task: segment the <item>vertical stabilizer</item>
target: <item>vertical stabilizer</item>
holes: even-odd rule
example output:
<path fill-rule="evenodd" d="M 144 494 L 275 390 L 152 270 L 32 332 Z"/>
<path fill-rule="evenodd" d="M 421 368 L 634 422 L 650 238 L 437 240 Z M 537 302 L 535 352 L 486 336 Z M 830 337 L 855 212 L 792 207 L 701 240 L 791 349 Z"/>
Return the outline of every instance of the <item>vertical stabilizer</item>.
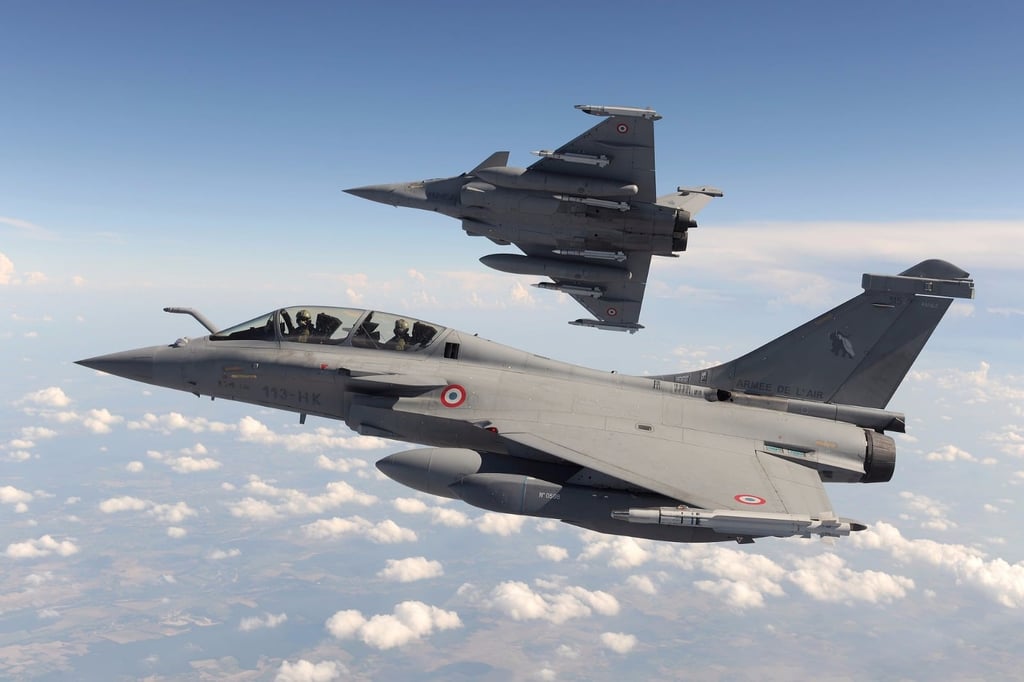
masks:
<path fill-rule="evenodd" d="M 862 279 L 863 293 L 746 355 L 725 364 L 699 371 L 666 376 L 662 378 L 724 390 L 787 397 L 803 400 L 879 408 L 886 406 L 954 298 L 974 298 L 974 284 L 968 273 L 945 261 L 929 259 L 895 276 L 865 274 Z"/>

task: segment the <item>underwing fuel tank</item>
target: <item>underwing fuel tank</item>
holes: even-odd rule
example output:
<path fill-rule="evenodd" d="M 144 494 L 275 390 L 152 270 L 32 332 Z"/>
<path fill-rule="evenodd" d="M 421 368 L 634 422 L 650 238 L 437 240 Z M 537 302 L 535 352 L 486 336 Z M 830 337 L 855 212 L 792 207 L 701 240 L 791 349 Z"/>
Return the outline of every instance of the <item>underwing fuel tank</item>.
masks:
<path fill-rule="evenodd" d="M 487 510 L 497 512 L 559 519 L 590 520 L 607 519 L 613 510 L 623 505 L 637 505 L 656 500 L 665 503 L 668 499 L 657 495 L 638 495 L 619 490 L 570 485 L 562 485 L 520 474 L 506 473 L 480 473 L 466 476 L 450 486 L 451 491 L 460 499 L 471 505 Z"/>
<path fill-rule="evenodd" d="M 504 272 L 518 274 L 544 276 L 554 279 L 593 282 L 609 282 L 626 281 L 630 279 L 630 271 L 626 269 L 582 262 L 554 259 L 549 259 L 531 256 L 512 254 L 491 254 L 480 258 L 480 262 L 489 267 Z"/>
<path fill-rule="evenodd" d="M 474 175 L 485 182 L 504 188 L 532 191 L 540 191 L 589 197 L 632 197 L 638 193 L 638 186 L 634 184 L 624 184 L 618 181 L 541 172 L 512 167 L 492 167 L 474 171 Z"/>

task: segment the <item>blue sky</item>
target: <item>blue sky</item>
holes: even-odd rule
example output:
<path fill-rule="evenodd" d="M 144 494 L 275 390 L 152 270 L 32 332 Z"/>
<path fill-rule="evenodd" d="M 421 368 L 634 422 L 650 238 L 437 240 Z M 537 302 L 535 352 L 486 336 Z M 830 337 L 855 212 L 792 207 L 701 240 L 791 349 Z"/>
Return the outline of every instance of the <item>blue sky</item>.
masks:
<path fill-rule="evenodd" d="M 0 674 L 17 678 L 214 677 L 297 680 L 475 677 L 494 680 L 595 678 L 786 679 L 821 674 L 852 678 L 996 678 L 1016 675 L 1024 599 L 1024 540 L 1018 522 L 1024 478 L 1024 272 L 1024 156 L 1021 9 L 1016 3 L 728 3 L 517 3 L 500 8 L 478 3 L 139 3 L 7 2 L 0 11 L 0 347 L 6 371 L 0 374 Z M 440 503 L 377 476 L 372 461 L 406 446 L 358 436 L 325 419 L 297 425 L 291 415 L 147 388 L 76 367 L 72 360 L 203 332 L 192 320 L 159 312 L 166 305 L 194 305 L 225 326 L 285 304 L 320 303 L 401 311 L 559 359 L 637 374 L 667 372 L 731 359 L 857 293 L 862 272 L 898 272 L 927 257 L 943 257 L 973 273 L 979 299 L 953 307 L 891 405 L 910 419 L 892 484 L 828 488 L 838 511 L 871 523 L 871 531 L 835 543 L 763 540 L 752 547 L 688 547 L 621 540 Z M 639 335 L 626 336 L 567 326 L 581 311 L 563 297 L 527 287 L 534 280 L 490 272 L 476 260 L 501 248 L 466 236 L 449 218 L 364 202 L 339 191 L 345 187 L 456 174 L 503 148 L 519 166 L 593 125 L 574 103 L 651 106 L 665 117 L 656 124 L 659 191 L 708 182 L 727 192 L 702 213 L 686 254 L 654 263 Z"/>

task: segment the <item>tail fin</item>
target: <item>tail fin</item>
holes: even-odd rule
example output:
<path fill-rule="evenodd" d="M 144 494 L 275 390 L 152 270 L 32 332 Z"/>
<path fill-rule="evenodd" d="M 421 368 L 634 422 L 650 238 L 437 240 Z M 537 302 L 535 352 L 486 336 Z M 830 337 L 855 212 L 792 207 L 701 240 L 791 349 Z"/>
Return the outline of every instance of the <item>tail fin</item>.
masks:
<path fill-rule="evenodd" d="M 862 279 L 863 293 L 750 353 L 728 363 L 696 372 L 659 378 L 724 390 L 794 398 L 811 401 L 881 408 L 886 406 L 954 298 L 974 298 L 974 284 L 968 273 L 943 260 L 927 260 L 895 276 L 865 274 Z"/>
<path fill-rule="evenodd" d="M 479 170 L 494 167 L 503 167 L 507 166 L 509 155 L 509 151 L 499 151 L 493 153 L 486 159 L 480 163 L 469 173 L 470 175 Z"/>

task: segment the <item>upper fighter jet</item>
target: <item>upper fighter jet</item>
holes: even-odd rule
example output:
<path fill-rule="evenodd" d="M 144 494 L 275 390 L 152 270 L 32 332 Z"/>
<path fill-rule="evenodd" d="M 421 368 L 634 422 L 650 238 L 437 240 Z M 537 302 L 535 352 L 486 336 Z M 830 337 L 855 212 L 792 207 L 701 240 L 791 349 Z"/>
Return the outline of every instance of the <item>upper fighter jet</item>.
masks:
<path fill-rule="evenodd" d="M 376 464 L 381 471 L 404 485 L 494 511 L 551 518 L 601 532 L 679 542 L 750 541 L 763 536 L 842 536 L 865 526 L 836 515 L 822 485 L 827 482 L 882 482 L 890 480 L 895 466 L 895 442 L 884 431 L 904 432 L 905 416 L 884 408 L 954 298 L 973 298 L 974 286 L 967 273 L 944 261 L 926 261 L 896 276 L 864 275 L 861 294 L 733 362 L 697 371 L 650 377 L 625 376 L 562 363 L 408 316 L 346 308 L 299 306 L 275 310 L 220 331 L 205 317 L 185 308 L 211 331 L 210 336 L 91 358 L 78 364 L 146 383 L 265 406 L 342 420 L 358 433 L 432 446 L 389 455 Z"/>
<path fill-rule="evenodd" d="M 722 191 L 712 187 L 679 187 L 676 193 L 656 198 L 653 122 L 662 117 L 648 108 L 577 105 L 577 109 L 606 119 L 555 151 L 544 150 L 532 152 L 542 158 L 526 169 L 507 166 L 509 152 L 496 152 L 469 172 L 454 177 L 347 189 L 349 194 L 383 203 L 435 211 L 461 220 L 464 231 L 471 236 L 485 236 L 500 245 L 515 244 L 525 255 L 503 253 L 487 255 L 480 259 L 486 266 L 506 272 L 547 277 L 553 281 L 536 283 L 536 287 L 568 293 L 598 319 L 578 319 L 570 324 L 636 333 L 641 328 L 639 317 L 652 255 L 673 257 L 686 249 L 688 229 L 696 226 L 694 215 Z"/>

